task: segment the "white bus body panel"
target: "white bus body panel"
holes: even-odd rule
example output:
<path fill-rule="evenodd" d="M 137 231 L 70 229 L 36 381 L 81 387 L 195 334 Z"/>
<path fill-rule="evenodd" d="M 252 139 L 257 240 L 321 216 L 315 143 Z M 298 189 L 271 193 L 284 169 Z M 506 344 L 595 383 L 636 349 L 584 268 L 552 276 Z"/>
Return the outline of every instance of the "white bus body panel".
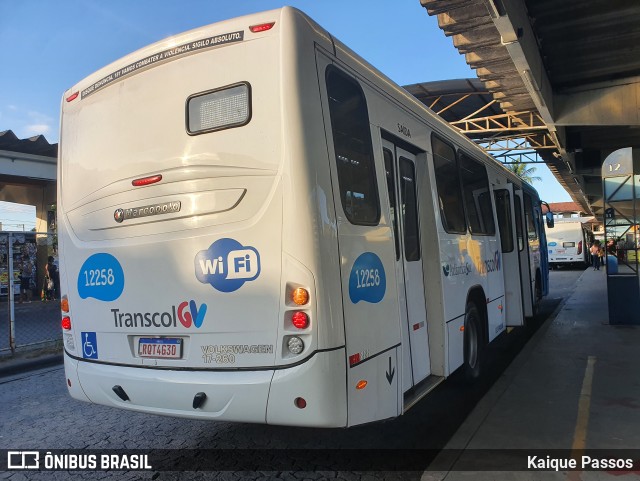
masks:
<path fill-rule="evenodd" d="M 444 315 L 446 320 L 449 351 L 449 374 L 462 365 L 464 359 L 461 347 L 463 343 L 463 332 L 460 328 L 464 323 L 466 300 L 472 289 L 481 289 L 486 304 L 488 341 L 492 340 L 506 329 L 504 317 L 504 282 L 502 272 L 502 257 L 498 234 L 482 236 L 461 235 L 447 233 L 442 226 L 442 222 L 438 221 L 437 226 L 440 243 L 439 255 L 441 264 L 440 274 L 442 278 Z M 477 308 L 481 311 L 485 307 L 478 304 Z"/>
<path fill-rule="evenodd" d="M 338 244 L 340 253 L 341 279 L 347 363 L 347 388 L 350 426 L 379 419 L 380 413 L 388 413 L 385 418 L 399 415 L 397 374 L 388 381 L 381 382 L 391 361 L 391 370 L 399 372 L 395 350 L 401 343 L 392 232 L 386 213 L 382 211 L 379 226 L 354 225 L 348 220 L 343 208 L 338 185 L 338 175 L 334 155 L 330 155 L 330 169 L 333 187 L 333 200 L 337 223 Z M 324 79 L 326 68 L 334 62 L 318 50 L 316 55 L 322 103 L 326 121 L 330 120 L 328 98 Z M 381 147 L 378 134 L 373 128 L 371 133 L 377 173 L 384 172 L 381 156 Z M 386 192 L 384 176 L 377 175 L 377 192 Z M 327 152 L 335 153 L 331 131 L 327 130 Z M 361 85 L 368 100 L 375 95 L 365 85 Z M 356 389 L 360 381 L 366 381 L 368 386 L 363 389 Z M 372 288 L 375 292 L 375 300 L 369 297 Z M 346 66 L 340 65 L 341 69 L 346 72 Z"/>
<path fill-rule="evenodd" d="M 72 102 L 63 102 L 59 198 L 60 251 L 64 262 L 62 282 L 71 307 L 73 345 L 67 344 L 67 356 L 75 358 L 67 364 L 72 396 L 113 405 L 113 386 L 131 380 L 127 387 L 135 393 L 136 403 L 127 408 L 150 412 L 258 422 L 302 418 L 295 423 L 319 426 L 346 426 L 345 356 L 343 346 L 342 314 L 334 291 L 338 277 L 331 277 L 332 266 L 317 266 L 337 253 L 333 207 L 325 195 L 329 182 L 315 186 L 316 202 L 308 202 L 309 187 L 291 182 L 289 162 L 307 174 L 309 167 L 300 164 L 299 152 L 314 146 L 305 144 L 303 136 L 287 144 L 282 136 L 284 117 L 295 125 L 304 92 L 297 85 L 290 99 L 281 99 L 281 92 L 292 82 L 304 82 L 305 78 L 281 76 L 281 53 L 293 64 L 314 50 L 310 41 L 305 52 L 296 41 L 281 41 L 279 29 L 289 24 L 288 36 L 293 37 L 292 22 L 309 22 L 290 8 L 200 28 L 135 52 L 89 77 L 74 88 L 82 92 L 108 74 L 172 46 L 245 29 L 245 42 L 213 48 L 155 65 Z M 193 136 L 185 134 L 185 101 L 190 95 L 246 81 L 255 100 L 250 122 L 246 126 Z M 225 396 L 255 398 L 253 406 L 223 407 L 217 400 L 197 411 L 186 400 L 170 395 L 160 409 L 152 396 L 137 392 L 136 384 L 145 385 L 144 392 L 159 393 L 184 384 L 224 386 Z M 181 341 L 180 359 L 145 358 L 139 354 L 140 338 L 172 338 Z M 310 326 L 299 332 L 289 321 L 294 307 L 285 297 L 293 287 L 305 287 L 311 294 L 311 302 L 302 309 L 310 315 Z M 130 218 L 119 224 L 114 218 L 116 210 L 172 204 L 181 207 L 159 215 Z M 249 42 L 247 25 L 277 19 L 271 32 Z M 294 406 L 294 398 L 322 389 L 327 391 L 304 411 Z M 286 347 L 286 339 L 295 334 L 304 340 L 304 352 L 294 357 Z M 161 183 L 133 188 L 131 180 L 161 174 Z M 273 367 L 292 365 L 293 374 L 278 372 L 270 389 Z M 322 254 L 317 249 L 317 227 L 323 224 L 327 234 L 321 236 Z M 313 127 L 321 133 L 324 128 L 318 107 Z M 333 375 L 320 384 L 317 371 L 328 369 Z M 265 417 L 269 392 L 278 402 Z M 102 274 L 109 277 L 109 290 L 93 277 Z M 312 369 L 316 375 L 303 383 L 300 376 Z M 319 302 L 315 275 L 320 276 L 322 298 Z M 316 77 L 313 55 L 306 70 Z M 330 349 L 331 363 L 318 361 L 330 354 L 315 351 Z M 222 64 L 235 64 L 235 69 L 215 68 Z M 298 216 L 311 227 L 303 230 Z M 328 176 L 318 169 L 317 179 Z"/>
<path fill-rule="evenodd" d="M 289 369 L 254 371 L 230 371 L 226 372 L 155 370 L 151 377 L 149 370 L 136 368 L 93 363 L 79 362 L 65 355 L 65 368 L 68 376 L 74 374 L 70 391 L 75 398 L 114 407 L 156 414 L 197 419 L 327 427 L 338 427 L 346 425 L 346 403 L 344 397 L 337 396 L 336 386 L 344 386 L 345 379 L 339 375 L 344 362 L 344 351 L 337 350 L 317 354 L 307 362 Z M 194 410 L 192 406 L 194 395 L 203 391 L 208 397 L 200 409 Z M 303 410 L 289 406 L 296 397 L 312 400 Z M 125 401 L 118 397 L 113 390 L 114 385 L 121 386 L 131 400 Z M 318 370 L 335 373 L 337 377 L 323 377 L 323 384 L 313 373 Z M 166 386 L 175 386 L 172 390 Z"/>

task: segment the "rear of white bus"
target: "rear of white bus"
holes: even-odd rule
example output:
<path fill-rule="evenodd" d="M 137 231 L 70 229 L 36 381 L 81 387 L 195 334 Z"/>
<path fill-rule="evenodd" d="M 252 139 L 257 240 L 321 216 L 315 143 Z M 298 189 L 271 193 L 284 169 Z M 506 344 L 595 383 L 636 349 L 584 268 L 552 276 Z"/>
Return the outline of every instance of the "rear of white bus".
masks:
<path fill-rule="evenodd" d="M 567 222 L 557 221 L 552 229 L 547 230 L 547 241 L 549 256 L 549 263 L 551 267 L 568 266 L 584 266 L 587 262 L 587 249 L 590 248 L 586 244 L 583 228 L 581 222 Z"/>
<path fill-rule="evenodd" d="M 344 426 L 346 422 L 344 350 L 318 346 L 316 281 L 308 265 L 283 251 L 283 192 L 290 188 L 283 180 L 287 143 L 283 134 L 283 110 L 282 35 L 293 14 L 290 8 L 228 21 L 188 32 L 142 49 L 102 69 L 65 93 L 62 104 L 58 199 L 63 305 L 63 333 L 67 384 L 73 398 L 156 414 L 231 421 L 319 426 Z M 313 251 L 311 243 L 300 251 Z"/>

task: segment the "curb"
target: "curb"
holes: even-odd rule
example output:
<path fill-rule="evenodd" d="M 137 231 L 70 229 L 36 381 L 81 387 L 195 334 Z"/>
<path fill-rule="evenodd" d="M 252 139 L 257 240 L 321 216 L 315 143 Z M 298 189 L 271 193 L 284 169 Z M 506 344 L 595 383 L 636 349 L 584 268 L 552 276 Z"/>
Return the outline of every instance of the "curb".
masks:
<path fill-rule="evenodd" d="M 52 366 L 63 364 L 63 358 L 62 351 L 58 353 L 45 355 L 34 359 L 10 359 L 4 362 L 0 362 L 0 378 L 7 377 L 32 371 Z"/>

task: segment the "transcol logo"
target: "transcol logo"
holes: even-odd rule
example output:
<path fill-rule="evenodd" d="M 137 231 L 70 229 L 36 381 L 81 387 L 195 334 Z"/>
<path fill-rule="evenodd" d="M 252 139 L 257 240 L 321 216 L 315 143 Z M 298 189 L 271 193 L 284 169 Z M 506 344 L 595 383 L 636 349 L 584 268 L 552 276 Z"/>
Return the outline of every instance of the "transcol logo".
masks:
<path fill-rule="evenodd" d="M 248 246 L 243 246 L 234 239 L 224 238 L 216 241 L 206 250 L 200 251 L 195 257 L 194 263 L 196 277 L 203 284 L 209 284 L 218 291 L 227 293 L 236 291 L 246 282 L 255 280 L 259 275 L 261 270 L 259 253 L 255 248 Z"/>
<path fill-rule="evenodd" d="M 178 322 L 187 329 L 193 325 L 196 329 L 202 327 L 207 310 L 207 306 L 204 302 L 198 306 L 194 300 L 180 302 L 177 306 L 173 304 L 170 309 L 163 312 L 123 312 L 116 308 L 111 309 L 114 319 L 114 324 L 116 328 L 126 327 L 145 328 L 153 327 L 156 328 L 174 328 L 178 327 Z"/>
<path fill-rule="evenodd" d="M 483 259 L 479 266 L 479 270 L 480 274 L 490 273 L 493 272 L 500 271 L 501 267 L 501 260 L 499 251 L 495 251 L 494 255 L 492 259 Z"/>

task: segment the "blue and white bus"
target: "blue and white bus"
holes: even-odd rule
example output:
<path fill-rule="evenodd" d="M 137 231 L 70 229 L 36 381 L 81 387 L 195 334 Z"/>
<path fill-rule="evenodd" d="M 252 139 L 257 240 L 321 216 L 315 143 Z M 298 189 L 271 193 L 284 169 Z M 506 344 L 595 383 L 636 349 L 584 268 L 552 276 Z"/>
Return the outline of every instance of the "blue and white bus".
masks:
<path fill-rule="evenodd" d="M 485 346 L 511 326 L 522 326 L 547 290 L 546 247 L 538 194 L 299 10 L 284 8 L 216 23 L 172 37 L 128 55 L 76 84 L 63 95 L 62 106 L 58 199 L 65 371 L 69 392 L 76 399 L 143 412 L 203 419 L 319 427 L 350 426 L 399 416 L 461 366 L 472 379 L 480 374 Z"/>

